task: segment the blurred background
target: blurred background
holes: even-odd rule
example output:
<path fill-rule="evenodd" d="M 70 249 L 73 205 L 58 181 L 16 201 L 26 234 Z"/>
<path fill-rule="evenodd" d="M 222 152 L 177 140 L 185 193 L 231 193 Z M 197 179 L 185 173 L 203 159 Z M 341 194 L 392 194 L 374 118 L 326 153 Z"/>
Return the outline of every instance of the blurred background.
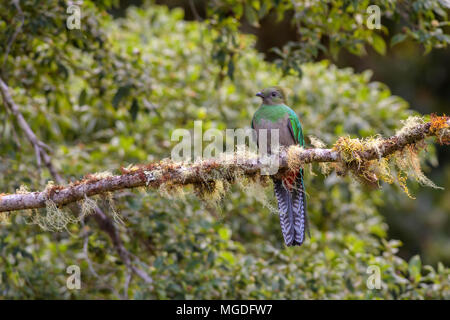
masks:
<path fill-rule="evenodd" d="M 306 135 L 314 135 L 331 147 L 340 136 L 365 137 L 394 134 L 412 114 L 450 113 L 450 53 L 447 14 L 450 4 L 445 0 L 397 1 L 398 7 L 389 9 L 393 1 L 375 0 L 385 11 L 382 20 L 383 29 L 373 31 L 354 22 L 372 1 L 198 0 L 173 1 L 73 0 L 82 10 L 80 31 L 66 28 L 67 3 L 57 0 L 0 2 L 0 75 L 22 115 L 38 138 L 51 146 L 51 164 L 62 178 L 58 179 L 46 166 L 37 164 L 35 153 L 16 117 L 1 98 L 0 103 L 0 183 L 3 193 L 26 192 L 82 179 L 87 173 L 120 174 L 119 168 L 167 159 L 176 143 L 169 138 L 178 127 L 192 130 L 194 120 L 203 120 L 203 130 L 247 127 L 260 102 L 254 93 L 278 83 L 289 90 L 288 102 L 301 118 Z M 75 214 L 63 206 L 0 215 L 0 297 L 19 299 L 345 299 L 450 299 L 450 150 L 429 141 L 428 150 L 420 154 L 424 173 L 444 190 L 420 186 L 411 174 L 407 184 L 413 199 L 409 198 L 398 184 L 381 183 L 381 189 L 367 190 L 350 175 L 323 174 L 318 164 L 307 168 L 306 183 L 311 236 L 301 247 L 285 248 L 281 233 L 271 185 L 245 179 L 227 187 L 219 201 L 198 196 L 195 186 L 182 188 L 165 183 L 157 190 L 124 190 L 78 202 L 89 214 Z M 66 285 L 67 265 L 81 266 L 83 290 L 69 290 Z M 378 290 L 369 290 L 366 284 L 369 264 L 380 267 L 383 286 Z M 395 33 L 403 40 L 394 46 L 388 44 Z M 412 4 L 404 16 L 403 4 Z M 399 171 L 390 163 L 394 175 Z"/>

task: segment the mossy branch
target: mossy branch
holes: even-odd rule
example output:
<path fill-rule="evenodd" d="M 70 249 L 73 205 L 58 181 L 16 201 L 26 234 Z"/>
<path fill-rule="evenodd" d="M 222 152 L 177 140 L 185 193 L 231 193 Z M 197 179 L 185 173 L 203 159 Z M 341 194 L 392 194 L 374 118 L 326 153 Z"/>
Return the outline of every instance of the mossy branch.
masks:
<path fill-rule="evenodd" d="M 192 163 L 180 163 L 166 160 L 146 165 L 140 165 L 127 168 L 121 168 L 121 174 L 102 173 L 90 174 L 81 180 L 67 185 L 50 185 L 44 191 L 36 192 L 19 191 L 15 194 L 0 194 L 0 212 L 4 212 L 27 209 L 43 208 L 50 202 L 55 204 L 59 207 L 96 195 L 105 194 L 124 189 L 141 187 L 158 188 L 169 185 L 173 187 L 192 185 L 202 188 L 218 181 L 233 183 L 238 176 L 254 177 L 259 176 L 264 168 L 264 162 L 253 154 L 245 153 L 241 154 L 237 153 L 227 158 L 220 158 L 208 159 Z M 424 147 L 424 139 L 433 135 L 440 144 L 450 144 L 450 117 L 432 115 L 430 121 L 426 122 L 419 117 L 412 117 L 405 121 L 403 127 L 393 136 L 384 139 L 379 137 L 366 139 L 352 139 L 348 137 L 340 137 L 332 148 L 313 148 L 307 149 L 297 146 L 293 146 L 288 149 L 282 149 L 279 154 L 279 168 L 278 175 L 282 175 L 286 170 L 295 169 L 309 163 L 329 163 L 333 164 L 327 169 L 335 169 L 341 174 L 350 171 L 366 182 L 373 183 L 381 179 L 389 182 L 390 178 L 386 178 L 385 169 L 386 158 L 393 158 L 397 155 L 397 164 L 400 169 L 410 169 L 417 172 L 419 182 L 430 185 L 425 176 L 421 175 L 420 166 L 412 156 L 405 157 L 401 155 L 406 151 L 416 155 L 421 146 Z"/>

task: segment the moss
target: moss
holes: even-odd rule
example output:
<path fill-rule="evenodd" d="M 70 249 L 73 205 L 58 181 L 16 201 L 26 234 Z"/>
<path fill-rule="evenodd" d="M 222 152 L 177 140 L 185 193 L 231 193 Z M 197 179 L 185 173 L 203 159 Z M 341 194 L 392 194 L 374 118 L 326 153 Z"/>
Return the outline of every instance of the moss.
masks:
<path fill-rule="evenodd" d="M 86 196 L 85 195 L 85 199 L 81 201 L 81 211 L 79 220 L 93 213 L 97 207 L 97 205 L 96 201 Z"/>
<path fill-rule="evenodd" d="M 347 136 L 339 138 L 333 147 L 333 150 L 339 153 L 341 161 L 341 168 L 335 167 L 341 171 L 337 173 L 344 175 L 350 172 L 358 179 L 362 182 L 371 186 L 380 186 L 380 180 L 390 184 L 397 183 L 410 198 L 413 198 L 409 192 L 406 182 L 408 177 L 413 179 L 422 185 L 434 188 L 440 188 L 433 183 L 430 179 L 425 176 L 421 168 L 419 155 L 420 151 L 426 147 L 425 141 L 419 141 L 414 144 L 407 145 L 405 148 L 388 156 L 382 157 L 383 140 L 380 136 L 376 136 L 363 139 L 353 139 Z M 402 121 L 403 125 L 401 129 L 397 130 L 396 135 L 399 138 L 406 135 L 410 135 L 412 130 L 417 130 L 417 126 L 424 123 L 423 117 L 414 116 Z M 435 121 L 436 125 L 431 124 L 431 131 L 436 130 L 441 130 L 446 128 L 441 119 Z M 368 151 L 374 152 L 378 155 L 378 159 L 368 160 L 364 159 L 364 154 Z"/>
<path fill-rule="evenodd" d="M 243 192 L 247 196 L 254 198 L 256 200 L 269 210 L 272 214 L 278 214 L 278 209 L 273 197 L 272 190 L 272 183 L 270 177 L 266 175 L 258 175 L 260 174 L 250 177 L 243 175 L 237 177 L 236 182 L 238 186 Z"/>
<path fill-rule="evenodd" d="M 388 157 L 382 158 L 377 160 L 371 161 L 371 169 L 375 174 L 378 177 L 383 181 L 384 181 L 389 184 L 395 183 L 394 182 L 394 178 L 392 175 L 392 171 L 390 167 L 390 163 L 389 161 L 391 157 L 389 155 Z"/>
<path fill-rule="evenodd" d="M 411 176 L 413 178 L 422 185 L 430 187 L 437 189 L 443 189 L 436 185 L 428 178 L 424 174 L 421 168 L 419 154 L 420 150 L 426 146 L 419 147 L 418 143 L 413 145 L 409 145 L 401 151 L 396 153 L 393 158 L 396 164 L 400 171 L 404 172 L 407 176 Z"/>
<path fill-rule="evenodd" d="M 333 165 L 336 163 L 320 162 L 318 164 L 320 171 L 323 175 L 327 175 L 330 174 L 333 169 Z M 321 148 L 326 148 L 326 144 L 321 140 L 315 136 L 309 135 L 308 137 L 312 146 L 314 146 L 314 148 L 318 148 L 323 149 Z M 312 170 L 312 165 L 311 163 L 310 170 L 310 174 L 314 175 L 313 171 Z"/>
<path fill-rule="evenodd" d="M 293 171 L 297 171 L 304 167 L 304 162 L 299 158 L 299 154 L 305 149 L 301 146 L 296 145 L 288 148 L 287 153 L 287 159 L 289 170 Z"/>
<path fill-rule="evenodd" d="M 202 183 L 194 184 L 194 191 L 197 196 L 208 204 L 213 206 L 217 206 L 217 205 L 222 199 L 225 193 L 225 185 L 223 181 L 219 180 L 210 180 Z"/>
<path fill-rule="evenodd" d="M 113 174 L 109 171 L 103 171 L 101 172 L 93 173 L 85 176 L 87 179 L 96 181 L 108 178 L 113 176 Z"/>
<path fill-rule="evenodd" d="M 162 184 L 161 184 L 158 190 L 161 196 L 166 197 L 164 198 L 181 199 L 185 199 L 186 192 L 182 185 L 170 183 L 164 183 Z"/>
<path fill-rule="evenodd" d="M 109 207 L 109 211 L 108 212 L 115 222 L 120 224 L 123 225 L 124 225 L 124 223 L 119 214 L 117 211 L 114 201 L 113 197 L 113 193 L 109 192 L 105 194 L 105 197 L 107 201 Z"/>
<path fill-rule="evenodd" d="M 405 193 L 410 199 L 415 199 L 415 197 L 411 195 L 407 186 L 407 176 L 404 172 L 400 171 L 397 175 L 397 180 L 399 185 Z"/>
<path fill-rule="evenodd" d="M 365 151 L 363 150 L 363 146 L 360 142 L 359 139 L 352 139 L 348 136 L 345 137 L 341 137 L 337 140 L 332 149 L 333 151 L 337 151 L 339 153 L 340 157 L 341 160 L 347 163 L 354 161 L 359 161 L 357 160 L 361 157 L 357 156 L 356 151 Z"/>
<path fill-rule="evenodd" d="M 10 223 L 10 212 L 1 212 L 0 215 L 0 225 L 9 225 Z"/>
<path fill-rule="evenodd" d="M 423 117 L 417 116 L 413 116 L 409 117 L 405 120 L 400 120 L 403 125 L 400 129 L 395 132 L 396 136 L 402 136 L 410 134 L 411 132 L 417 128 L 417 126 L 421 125 L 425 123 Z"/>
<path fill-rule="evenodd" d="M 30 192 L 27 186 L 23 185 L 22 185 L 18 188 L 20 189 L 16 189 L 16 193 L 19 194 L 26 194 Z"/>

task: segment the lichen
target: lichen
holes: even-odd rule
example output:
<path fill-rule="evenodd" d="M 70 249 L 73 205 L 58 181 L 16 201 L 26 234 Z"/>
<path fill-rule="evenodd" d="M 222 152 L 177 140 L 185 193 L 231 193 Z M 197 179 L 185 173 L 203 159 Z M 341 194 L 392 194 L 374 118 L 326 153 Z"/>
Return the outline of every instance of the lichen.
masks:
<path fill-rule="evenodd" d="M 442 116 L 438 116 L 434 114 L 431 114 L 430 121 L 431 123 L 430 128 L 430 132 L 436 136 L 438 141 L 441 145 L 450 145 L 450 117 L 446 116 L 445 114 Z"/>
<path fill-rule="evenodd" d="M 110 210 L 109 211 L 110 216 L 112 217 L 115 222 L 119 224 L 124 225 L 124 223 L 116 209 L 113 197 L 113 193 L 109 192 L 105 194 L 106 199 Z"/>
<path fill-rule="evenodd" d="M 312 145 L 316 148 L 325 148 L 326 146 L 326 145 L 323 141 L 316 137 L 312 135 L 309 135 L 308 137 L 310 141 L 311 145 Z"/>
<path fill-rule="evenodd" d="M 318 164 L 320 172 L 324 175 L 328 175 L 333 169 L 333 163 L 325 162 L 319 162 Z M 313 135 L 309 135 L 308 137 L 310 141 L 311 145 L 313 145 L 315 149 L 316 148 L 321 149 L 326 148 L 326 144 L 321 140 Z M 310 166 L 310 173 L 311 175 L 315 175 L 312 169 L 312 163 Z"/>
<path fill-rule="evenodd" d="M 204 183 L 196 184 L 194 186 L 194 191 L 196 195 L 208 205 L 214 207 L 218 207 L 225 194 L 225 185 L 223 181 L 219 180 L 211 180 Z"/>
<path fill-rule="evenodd" d="M 178 184 L 170 183 L 164 183 L 162 184 L 161 184 L 158 190 L 161 196 L 171 199 L 185 199 L 186 193 L 186 192 L 182 185 Z"/>
<path fill-rule="evenodd" d="M 407 186 L 407 176 L 404 172 L 400 171 L 397 174 L 397 180 L 399 185 L 405 193 L 410 199 L 416 199 L 415 197 L 411 195 Z"/>
<path fill-rule="evenodd" d="M 304 163 L 299 156 L 301 152 L 305 150 L 302 146 L 294 145 L 295 146 L 290 146 L 287 151 L 287 159 L 289 170 L 293 171 L 297 171 L 304 167 Z"/>
<path fill-rule="evenodd" d="M 408 135 L 420 125 L 424 124 L 425 122 L 423 118 L 424 117 L 416 116 L 413 116 L 409 117 L 405 120 L 400 120 L 403 125 L 400 129 L 396 131 L 395 135 L 401 137 L 399 136 L 403 136 Z"/>
<path fill-rule="evenodd" d="M 341 160 L 346 163 L 350 163 L 354 162 L 358 164 L 362 163 L 363 161 L 361 154 L 367 150 L 367 146 L 362 139 L 353 139 L 349 136 L 345 136 L 339 138 L 334 145 L 332 149 L 333 151 L 337 151 L 340 155 Z"/>
<path fill-rule="evenodd" d="M 59 232 L 64 231 L 68 231 L 67 225 L 71 223 L 78 223 L 79 220 L 63 209 L 59 208 L 55 202 L 49 199 L 45 203 L 45 213 L 43 214 L 37 213 L 32 216 L 32 223 L 36 224 L 44 230 L 48 231 Z"/>
<path fill-rule="evenodd" d="M 16 189 L 16 194 L 26 194 L 30 192 L 28 187 L 26 185 L 22 185 L 18 188 L 20 189 Z"/>
<path fill-rule="evenodd" d="M 108 178 L 113 176 L 113 174 L 109 171 L 101 171 L 103 172 L 99 172 L 88 175 L 89 179 L 96 180 L 100 180 Z"/>
<path fill-rule="evenodd" d="M 81 202 L 81 211 L 79 220 L 91 214 L 96 210 L 97 206 L 97 205 L 96 201 L 86 196 L 85 197 Z"/>
<path fill-rule="evenodd" d="M 422 185 L 437 189 L 443 189 L 436 185 L 428 178 L 424 174 L 421 168 L 419 155 L 420 149 L 415 143 L 414 145 L 409 145 L 401 151 L 396 153 L 393 158 L 396 164 L 400 171 L 404 172 L 407 176 L 411 176 L 418 182 Z"/>
<path fill-rule="evenodd" d="M 433 183 L 430 179 L 425 176 L 421 168 L 419 155 L 420 151 L 426 147 L 424 141 L 418 141 L 390 155 L 383 157 L 384 140 L 380 136 L 376 136 L 363 139 L 353 139 L 347 136 L 339 138 L 332 149 L 340 154 L 340 162 L 337 163 L 336 171 L 341 175 L 345 175 L 349 172 L 362 182 L 371 186 L 376 186 L 380 187 L 380 180 L 390 184 L 397 184 L 406 193 L 408 197 L 413 198 L 408 189 L 406 181 L 409 178 L 413 179 L 422 185 L 434 188 L 440 188 Z M 402 121 L 403 125 L 401 129 L 397 130 L 396 137 L 401 138 L 404 136 L 410 135 L 412 130 L 417 130 L 417 126 L 425 123 L 422 117 L 414 116 Z M 431 126 L 430 130 L 434 133 L 439 132 L 447 128 L 442 119 L 435 120 L 436 124 Z M 368 151 L 379 156 L 375 159 L 369 160 L 365 157 Z M 342 165 L 339 169 L 339 163 Z"/>
<path fill-rule="evenodd" d="M 10 220 L 10 212 L 0 212 L 0 225 L 9 225 L 11 223 Z"/>
<path fill-rule="evenodd" d="M 274 199 L 272 195 L 271 180 L 267 175 L 265 176 L 257 175 L 251 178 L 244 175 L 240 175 L 236 180 L 238 187 L 248 196 L 253 198 L 267 208 L 271 213 L 275 214 L 279 214 L 276 204 L 274 203 Z"/>

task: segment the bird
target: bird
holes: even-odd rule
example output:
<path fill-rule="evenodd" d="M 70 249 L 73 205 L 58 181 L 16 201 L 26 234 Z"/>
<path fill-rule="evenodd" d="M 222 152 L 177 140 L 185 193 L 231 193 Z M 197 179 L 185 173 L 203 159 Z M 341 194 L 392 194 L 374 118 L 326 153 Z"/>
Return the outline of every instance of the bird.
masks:
<path fill-rule="evenodd" d="M 297 115 L 291 108 L 286 105 L 286 95 L 284 89 L 278 86 L 272 86 L 255 94 L 262 99 L 262 103 L 253 115 L 251 126 L 255 131 L 256 141 L 259 148 L 267 147 L 267 153 L 270 153 L 271 149 L 270 144 L 271 138 L 267 137 L 267 142 L 267 146 L 261 146 L 258 141 L 259 134 L 259 130 L 266 129 L 267 136 L 270 131 L 272 129 L 279 129 L 279 145 L 286 147 L 293 145 L 305 146 L 301 122 Z M 280 178 L 272 176 L 274 187 L 274 192 L 277 199 L 280 223 L 281 229 L 286 246 L 300 246 L 304 243 L 305 237 L 305 233 L 309 233 L 305 194 L 305 188 L 303 180 L 303 168 L 295 171 L 290 170 Z"/>

